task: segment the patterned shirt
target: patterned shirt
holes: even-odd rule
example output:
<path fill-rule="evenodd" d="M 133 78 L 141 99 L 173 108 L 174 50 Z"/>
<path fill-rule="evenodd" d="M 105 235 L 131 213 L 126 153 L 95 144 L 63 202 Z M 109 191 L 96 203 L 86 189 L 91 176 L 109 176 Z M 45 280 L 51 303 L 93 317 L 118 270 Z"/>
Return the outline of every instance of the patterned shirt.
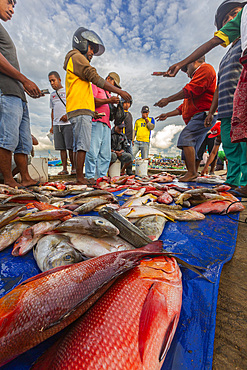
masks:
<path fill-rule="evenodd" d="M 236 44 L 232 45 L 223 58 L 220 63 L 218 75 L 218 86 L 219 90 L 218 99 L 218 119 L 224 118 L 231 117 L 233 112 L 233 99 L 234 95 L 242 69 L 242 66 L 239 60 L 242 51 L 241 46 L 241 39 Z"/>

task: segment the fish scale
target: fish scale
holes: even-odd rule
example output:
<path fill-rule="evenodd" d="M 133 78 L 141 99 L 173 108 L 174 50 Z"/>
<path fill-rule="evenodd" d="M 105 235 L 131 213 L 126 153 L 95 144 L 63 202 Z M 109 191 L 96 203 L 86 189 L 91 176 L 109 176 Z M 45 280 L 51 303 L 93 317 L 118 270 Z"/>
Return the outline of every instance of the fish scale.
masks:
<path fill-rule="evenodd" d="M 58 332 L 82 315 L 99 297 L 104 291 L 98 294 L 94 293 L 105 284 L 115 277 L 138 264 L 140 258 L 155 253 L 161 254 L 162 246 L 162 242 L 155 242 L 144 248 L 138 250 L 124 251 L 112 253 L 85 261 L 77 264 L 51 270 L 28 280 L 18 286 L 10 292 L 0 299 L 0 367 L 22 353 Z"/>
<path fill-rule="evenodd" d="M 86 314 L 76 322 L 66 336 L 46 352 L 32 369 L 35 370 L 48 369 L 61 370 L 65 369 L 96 370 L 160 370 L 164 359 L 159 361 L 160 353 L 165 335 L 174 318 L 177 325 L 181 308 L 182 292 L 181 273 L 175 260 L 162 257 L 155 258 L 151 261 L 142 261 L 140 266 L 122 276 Z M 169 348 L 174 332 L 173 330 L 171 335 L 168 331 L 167 343 Z M 147 266 L 155 266 L 151 269 Z"/>

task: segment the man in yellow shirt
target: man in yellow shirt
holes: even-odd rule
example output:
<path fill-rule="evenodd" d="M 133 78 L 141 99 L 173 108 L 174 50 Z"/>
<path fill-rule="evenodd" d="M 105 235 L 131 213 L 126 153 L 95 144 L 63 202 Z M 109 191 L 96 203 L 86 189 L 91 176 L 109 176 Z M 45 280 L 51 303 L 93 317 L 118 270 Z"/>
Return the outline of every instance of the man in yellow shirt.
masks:
<path fill-rule="evenodd" d="M 133 135 L 133 157 L 135 158 L 138 152 L 141 151 L 141 158 L 144 159 L 148 158 L 149 154 L 149 150 L 151 134 L 151 130 L 153 130 L 155 126 L 155 121 L 153 117 L 149 117 L 149 107 L 147 106 L 143 106 L 141 111 L 142 115 L 142 117 L 136 120 Z"/>

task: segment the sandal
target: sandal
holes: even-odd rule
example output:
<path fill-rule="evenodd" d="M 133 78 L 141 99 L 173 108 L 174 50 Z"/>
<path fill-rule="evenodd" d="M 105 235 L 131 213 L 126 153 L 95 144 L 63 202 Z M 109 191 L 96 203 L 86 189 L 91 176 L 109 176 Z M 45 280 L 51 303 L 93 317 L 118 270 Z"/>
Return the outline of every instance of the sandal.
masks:
<path fill-rule="evenodd" d="M 68 175 L 69 174 L 67 170 L 63 170 L 59 172 L 58 175 Z"/>
<path fill-rule="evenodd" d="M 76 170 L 74 169 L 72 170 L 71 171 L 71 175 L 76 175 Z"/>

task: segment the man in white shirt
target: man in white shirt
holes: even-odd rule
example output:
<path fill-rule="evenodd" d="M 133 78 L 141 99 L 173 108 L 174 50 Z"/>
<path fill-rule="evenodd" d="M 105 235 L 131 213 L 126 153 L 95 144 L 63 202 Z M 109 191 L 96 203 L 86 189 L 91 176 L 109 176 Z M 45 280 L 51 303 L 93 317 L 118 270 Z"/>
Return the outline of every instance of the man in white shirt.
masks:
<path fill-rule="evenodd" d="M 67 166 L 67 149 L 72 167 L 71 174 L 76 174 L 74 163 L 73 148 L 73 132 L 71 123 L 68 120 L 66 112 L 66 93 L 65 89 L 62 85 L 60 75 L 55 71 L 51 71 L 48 76 L 51 86 L 54 90 L 50 96 L 50 100 L 51 116 L 52 126 L 50 132 L 54 134 L 54 138 L 55 150 L 59 150 L 61 158 L 63 170 L 57 174 L 62 175 L 68 175 Z"/>

